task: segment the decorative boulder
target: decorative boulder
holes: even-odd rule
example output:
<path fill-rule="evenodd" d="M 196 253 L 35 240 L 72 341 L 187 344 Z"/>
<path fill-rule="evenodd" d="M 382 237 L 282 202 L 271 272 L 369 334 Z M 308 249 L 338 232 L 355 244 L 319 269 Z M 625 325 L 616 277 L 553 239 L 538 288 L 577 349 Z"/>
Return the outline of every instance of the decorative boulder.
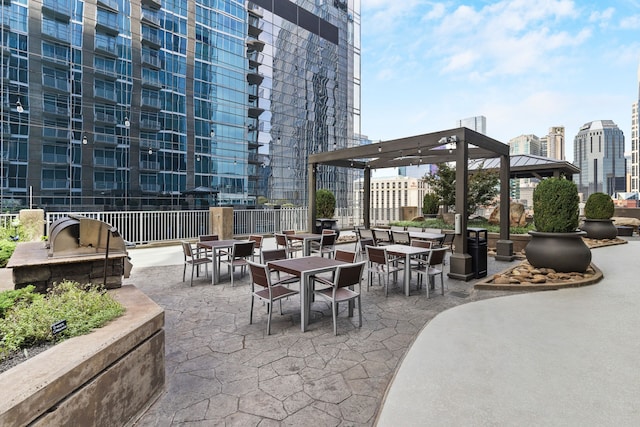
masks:
<path fill-rule="evenodd" d="M 526 218 L 525 209 L 523 204 L 519 203 L 512 202 L 510 205 L 510 227 L 521 227 L 526 226 Z M 500 205 L 498 204 L 492 212 L 488 220 L 490 224 L 500 224 Z"/>

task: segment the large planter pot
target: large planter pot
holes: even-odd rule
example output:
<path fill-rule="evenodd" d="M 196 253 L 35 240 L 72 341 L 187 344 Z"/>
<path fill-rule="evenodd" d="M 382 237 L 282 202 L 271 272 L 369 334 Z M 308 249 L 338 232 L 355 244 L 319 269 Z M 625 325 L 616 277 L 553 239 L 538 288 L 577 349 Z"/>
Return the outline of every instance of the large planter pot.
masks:
<path fill-rule="evenodd" d="M 530 231 L 531 240 L 526 246 L 525 251 L 527 259 L 531 265 L 537 268 L 550 268 L 558 272 L 585 272 L 591 263 L 591 251 L 581 238 L 587 234 L 583 231 L 579 231 L 566 233 L 555 233 Z"/>
<path fill-rule="evenodd" d="M 616 238 L 617 234 L 617 229 L 613 223 L 613 219 L 585 219 L 581 228 L 582 230 L 586 232 L 586 237 L 594 239 L 612 239 Z"/>
<path fill-rule="evenodd" d="M 316 219 L 315 230 L 316 233 L 322 233 L 322 230 L 329 229 L 333 230 L 339 238 L 340 232 L 339 228 L 337 224 L 337 219 L 319 218 Z"/>

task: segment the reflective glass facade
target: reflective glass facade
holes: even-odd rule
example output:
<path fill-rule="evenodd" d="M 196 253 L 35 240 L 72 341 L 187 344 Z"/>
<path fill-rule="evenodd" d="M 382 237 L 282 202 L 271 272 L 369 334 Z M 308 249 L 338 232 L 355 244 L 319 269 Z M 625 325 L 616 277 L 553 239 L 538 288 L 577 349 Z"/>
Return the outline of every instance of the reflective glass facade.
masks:
<path fill-rule="evenodd" d="M 597 192 L 601 192 L 612 195 L 616 192 L 626 192 L 626 168 L 624 154 L 624 134 L 612 120 L 601 120 L 584 124 L 574 139 L 574 163 L 582 171 L 573 179 L 583 196 L 583 200 L 587 199 L 590 194 Z"/>
<path fill-rule="evenodd" d="M 2 0 L 2 145 L 1 196 L 3 209 L 32 205 L 49 209 L 196 208 L 217 205 L 255 205 L 258 200 L 306 206 L 306 157 L 310 153 L 355 145 L 354 134 L 360 131 L 359 1 L 324 1 L 142 0 L 136 3 L 123 0 Z M 349 205 L 352 176 L 348 171 L 325 168 L 318 172 L 319 186 L 335 191 L 339 206 Z"/>

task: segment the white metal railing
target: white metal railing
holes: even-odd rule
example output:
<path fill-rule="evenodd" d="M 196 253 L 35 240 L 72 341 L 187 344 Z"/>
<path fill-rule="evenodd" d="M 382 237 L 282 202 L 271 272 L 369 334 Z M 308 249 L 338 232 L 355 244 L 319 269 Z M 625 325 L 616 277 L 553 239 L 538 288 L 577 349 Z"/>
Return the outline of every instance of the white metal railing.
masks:
<path fill-rule="evenodd" d="M 15 221 L 19 218 L 18 214 L 0 214 L 0 227 L 5 228 L 12 227 L 14 222 Z"/>
<path fill-rule="evenodd" d="M 211 231 L 209 225 L 210 219 L 209 210 L 182 210 L 178 211 L 120 211 L 98 212 L 48 212 L 45 219 L 47 236 L 51 225 L 57 219 L 71 215 L 79 215 L 101 220 L 117 228 L 120 234 L 125 240 L 137 244 L 198 238 L 202 234 L 207 234 Z M 246 236 L 252 234 L 271 234 L 286 229 L 307 230 L 307 207 L 270 209 L 234 209 L 234 236 Z M 340 229 L 352 229 L 363 224 L 362 211 L 357 208 L 342 208 L 336 210 L 334 217 Z M 385 225 L 400 218 L 396 208 L 372 210 L 371 225 Z M 0 225 L 11 222 L 17 215 L 0 215 Z M 5 220 L 5 216 L 11 218 Z"/>

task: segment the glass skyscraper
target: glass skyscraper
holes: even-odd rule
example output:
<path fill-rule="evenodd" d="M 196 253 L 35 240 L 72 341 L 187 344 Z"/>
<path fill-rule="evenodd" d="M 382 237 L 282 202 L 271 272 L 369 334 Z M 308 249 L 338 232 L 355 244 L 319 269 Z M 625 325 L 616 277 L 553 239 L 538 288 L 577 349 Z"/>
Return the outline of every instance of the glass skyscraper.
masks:
<path fill-rule="evenodd" d="M 612 120 L 598 120 L 584 124 L 574 139 L 574 163 L 582 171 L 573 179 L 576 184 L 579 192 L 583 194 L 583 200 L 587 199 L 589 195 L 595 192 L 601 192 L 611 195 L 617 192 L 626 192 L 626 168 L 624 154 L 624 134 Z"/>
<path fill-rule="evenodd" d="M 33 205 L 49 209 L 194 208 L 216 205 L 252 205 L 266 201 L 276 204 L 307 205 L 307 157 L 310 153 L 354 146 L 360 129 L 360 2 L 356 0 L 253 0 L 140 0 L 2 0 L 2 145 L 1 196 L 3 209 Z M 339 207 L 350 204 L 353 173 L 325 166 L 318 171 L 318 186 L 335 191 Z"/>

